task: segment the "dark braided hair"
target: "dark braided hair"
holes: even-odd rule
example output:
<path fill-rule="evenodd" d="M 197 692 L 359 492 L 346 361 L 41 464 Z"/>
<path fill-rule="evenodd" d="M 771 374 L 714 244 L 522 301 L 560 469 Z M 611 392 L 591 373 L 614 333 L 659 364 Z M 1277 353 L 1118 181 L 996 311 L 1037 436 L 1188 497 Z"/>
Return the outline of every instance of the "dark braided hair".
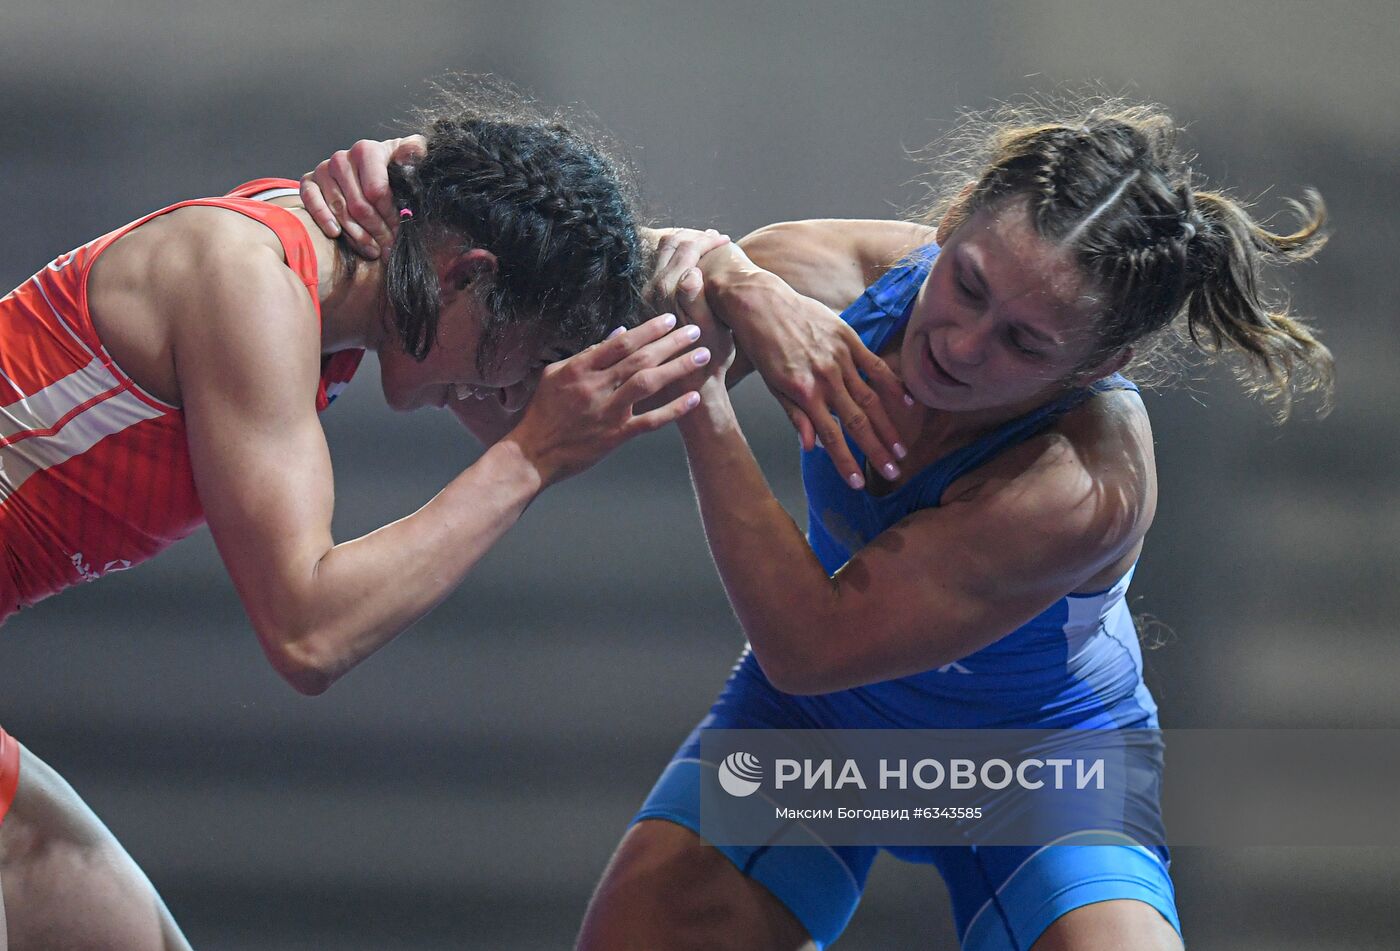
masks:
<path fill-rule="evenodd" d="M 632 187 L 622 165 L 561 116 L 543 117 L 508 87 L 487 80 L 456 80 L 456 90 L 440 89 L 435 107 L 418 113 L 427 141 L 426 154 L 412 166 L 390 166 L 390 185 L 398 206 L 412 213 L 402 220 L 386 266 L 387 297 L 404 350 L 421 361 L 436 340 L 440 310 L 439 281 L 430 252 L 447 244 L 460 251 L 481 247 L 496 255 L 497 269 L 483 284 L 482 297 L 487 312 L 477 366 L 489 365 L 507 329 L 513 325 L 535 326 L 546 340 L 581 350 L 618 325 L 634 326 L 640 318 L 643 289 L 649 276 L 649 251 L 637 232 Z"/>
<path fill-rule="evenodd" d="M 1286 417 L 1294 390 L 1321 391 L 1325 411 L 1334 382 L 1332 357 L 1306 324 L 1266 298 L 1261 287 L 1264 267 L 1306 260 L 1325 244 L 1325 206 L 1316 191 L 1305 191 L 1305 203 L 1290 203 L 1302 220 L 1294 234 L 1275 234 L 1251 217 L 1243 203 L 1219 192 L 1196 190 L 1187 158 L 1176 148 L 1177 124 L 1158 107 L 1100 98 L 1005 107 L 990 117 L 969 116 L 955 134 L 962 162 L 944 175 L 942 195 L 927 217 L 954 227 L 977 210 L 1013 200 L 1023 201 L 1038 235 L 1071 250 L 1101 299 L 1097 347 L 1086 368 L 1134 344 L 1140 350 L 1135 366 L 1159 364 L 1170 348 L 1171 333 L 1209 356 L 1231 353 L 1243 357 L 1236 370 L 1251 392 L 1281 402 L 1280 417 Z"/>

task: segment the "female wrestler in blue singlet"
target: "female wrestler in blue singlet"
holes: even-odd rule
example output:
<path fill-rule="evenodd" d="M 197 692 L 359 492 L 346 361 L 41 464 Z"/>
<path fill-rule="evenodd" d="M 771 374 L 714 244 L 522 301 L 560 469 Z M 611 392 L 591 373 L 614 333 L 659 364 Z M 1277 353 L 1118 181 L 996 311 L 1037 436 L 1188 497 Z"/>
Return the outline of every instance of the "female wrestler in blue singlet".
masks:
<path fill-rule="evenodd" d="M 1157 503 L 1151 433 L 1136 387 L 1117 372 L 1154 355 L 1178 331 L 1206 354 L 1234 352 L 1261 394 L 1286 401 L 1295 389 L 1331 390 L 1331 356 L 1307 328 L 1260 297 L 1260 268 L 1308 258 L 1324 243 L 1322 203 L 1314 194 L 1296 234 L 1275 236 L 1222 194 L 1194 190 L 1167 116 L 1148 108 L 1099 103 L 1072 119 L 1022 114 L 975 127 L 983 149 L 948 176 L 947 196 L 925 223 L 812 221 L 769 227 L 703 258 L 704 296 L 694 273 L 681 278 L 681 303 L 722 353 L 710 312 L 731 328 L 739 351 L 703 386 L 701 406 L 681 424 L 711 551 L 750 644 L 715 704 L 666 768 L 604 875 L 579 937 L 584 949 L 795 949 L 834 942 L 855 909 L 877 848 L 838 847 L 715 848 L 700 837 L 699 802 L 702 728 L 973 728 L 1104 729 L 1158 726 L 1125 594 Z M 892 854 L 937 866 L 948 886 L 965 951 L 1109 951 L 1182 947 L 1165 848 L 1127 841 L 1114 845 L 895 848 Z M 801 431 L 809 524 L 805 540 L 772 496 L 739 430 L 724 386 L 751 368 L 763 374 Z M 370 213 L 365 195 L 383 195 L 383 161 L 394 143 L 363 143 L 306 178 L 302 197 L 324 228 L 358 206 L 360 224 L 387 234 L 392 217 Z"/>
<path fill-rule="evenodd" d="M 830 945 L 848 923 L 877 850 L 869 847 L 712 847 L 698 835 L 701 774 L 718 766 L 699 759 L 699 731 L 708 728 L 1152 728 L 1158 724 L 1125 594 L 1156 506 L 1152 437 L 1136 387 L 1117 373 L 1176 326 L 1208 351 L 1237 350 L 1265 393 L 1285 399 L 1296 386 L 1330 387 L 1330 356 L 1305 327 L 1260 300 L 1259 267 L 1309 257 L 1322 243 L 1322 205 L 1315 195 L 1297 234 L 1274 236 L 1223 195 L 1193 190 L 1168 118 L 1151 110 L 1098 108 L 1072 120 L 1004 123 L 988 131 L 984 159 L 955 187 L 930 227 L 828 220 L 773 226 L 703 260 L 707 291 L 689 310 L 704 325 L 710 308 L 735 330 L 741 364 L 797 363 L 806 350 L 796 329 L 782 355 L 747 331 L 749 318 L 807 327 L 815 300 L 832 309 L 898 374 L 915 400 L 897 416 L 903 459 L 881 470 L 831 427 L 817 426 L 825 447 L 846 446 L 865 476 L 845 474 L 827 453 L 808 448 L 801 459 L 810 518 L 805 540 L 773 498 L 742 436 L 720 375 L 702 387 L 702 406 L 681 424 L 709 544 L 749 645 L 717 701 L 663 773 L 607 870 L 582 929 L 581 948 L 795 948 Z M 935 864 L 949 887 L 958 934 L 967 951 L 1037 951 L 1182 947 L 1164 847 L 1075 844 L 1044 846 L 891 848 L 899 858 Z"/>

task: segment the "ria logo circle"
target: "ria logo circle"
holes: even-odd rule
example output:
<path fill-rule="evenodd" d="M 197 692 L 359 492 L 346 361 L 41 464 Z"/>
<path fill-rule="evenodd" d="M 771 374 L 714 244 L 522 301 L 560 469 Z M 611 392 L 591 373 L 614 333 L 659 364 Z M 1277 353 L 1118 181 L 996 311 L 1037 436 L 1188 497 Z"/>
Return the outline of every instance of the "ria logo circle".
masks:
<path fill-rule="evenodd" d="M 758 790 L 762 779 L 762 770 L 760 761 L 754 755 L 744 752 L 735 752 L 726 757 L 721 764 L 718 771 L 719 780 L 722 787 L 729 794 L 736 797 L 746 797 Z"/>

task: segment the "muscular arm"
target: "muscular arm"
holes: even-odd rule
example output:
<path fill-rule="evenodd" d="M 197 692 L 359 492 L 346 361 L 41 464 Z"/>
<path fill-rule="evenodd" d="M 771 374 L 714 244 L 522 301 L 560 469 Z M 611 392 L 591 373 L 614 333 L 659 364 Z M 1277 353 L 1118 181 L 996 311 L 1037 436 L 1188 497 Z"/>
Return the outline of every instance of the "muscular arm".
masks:
<path fill-rule="evenodd" d="M 309 394 L 315 393 L 320 344 L 316 321 L 304 291 L 272 252 L 261 261 L 230 263 L 226 254 L 201 262 L 206 320 L 181 322 L 175 346 L 193 470 L 212 534 L 271 663 L 300 692 L 318 693 L 442 600 L 489 547 L 514 523 L 542 486 L 540 475 L 515 445 L 500 442 L 417 512 L 361 538 L 335 545 L 330 531 L 334 488 L 328 449 Z"/>
<path fill-rule="evenodd" d="M 329 453 L 313 404 L 321 353 L 317 322 L 304 289 L 274 251 L 263 247 L 235 253 L 213 240 L 205 251 L 189 254 L 189 273 L 174 270 L 165 277 L 164 305 L 183 314 L 197 304 L 200 318 L 177 320 L 174 350 L 196 483 L 213 537 L 271 664 L 300 692 L 317 694 L 440 602 L 508 529 L 545 485 L 579 471 L 625 439 L 672 421 L 686 410 L 683 399 L 643 415 L 633 415 L 631 404 L 695 371 L 694 361 L 675 356 L 694 342 L 682 333 L 668 334 L 660 319 L 547 369 L 532 411 L 418 511 L 357 539 L 336 544 L 331 533 L 333 485 Z M 181 287 L 200 287 L 198 301 L 186 299 Z"/>
<path fill-rule="evenodd" d="M 780 690 L 798 694 L 823 693 L 929 670 L 962 658 L 1010 632 L 1136 549 L 1151 517 L 1150 481 L 1139 469 L 1128 475 L 1099 458 L 1089 459 L 1076 443 L 1054 433 L 1033 439 L 998 458 L 980 473 L 980 481 L 936 509 L 921 510 L 878 536 L 834 576 L 829 578 L 800 532 L 767 487 L 740 430 L 723 387 L 707 382 L 701 405 L 681 426 L 707 539 L 730 601 L 763 670 Z"/>
<path fill-rule="evenodd" d="M 914 249 L 933 240 L 933 229 L 916 223 L 877 220 L 817 219 L 774 224 L 754 231 L 740 240 L 739 245 L 756 269 L 768 272 L 797 294 L 812 299 L 839 313 L 890 267 Z M 721 276 L 715 289 L 717 297 L 740 296 L 743 286 L 728 286 Z M 752 282 L 759 276 L 751 271 L 745 276 Z"/>

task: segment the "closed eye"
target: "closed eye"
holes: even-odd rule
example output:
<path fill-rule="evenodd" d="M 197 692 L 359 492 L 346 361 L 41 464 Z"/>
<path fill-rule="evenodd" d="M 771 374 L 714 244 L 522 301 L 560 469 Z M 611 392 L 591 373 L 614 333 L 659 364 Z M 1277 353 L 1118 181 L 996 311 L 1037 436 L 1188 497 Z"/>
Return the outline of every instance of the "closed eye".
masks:
<path fill-rule="evenodd" d="M 1013 348 L 1018 352 L 1026 356 L 1034 358 L 1040 358 L 1046 355 L 1043 351 L 1027 346 L 1022 336 L 1012 329 L 1008 334 L 1008 339 Z"/>
<path fill-rule="evenodd" d="M 970 302 L 976 302 L 980 300 L 980 295 L 971 288 L 963 279 L 959 278 L 956 283 L 959 295 Z"/>

